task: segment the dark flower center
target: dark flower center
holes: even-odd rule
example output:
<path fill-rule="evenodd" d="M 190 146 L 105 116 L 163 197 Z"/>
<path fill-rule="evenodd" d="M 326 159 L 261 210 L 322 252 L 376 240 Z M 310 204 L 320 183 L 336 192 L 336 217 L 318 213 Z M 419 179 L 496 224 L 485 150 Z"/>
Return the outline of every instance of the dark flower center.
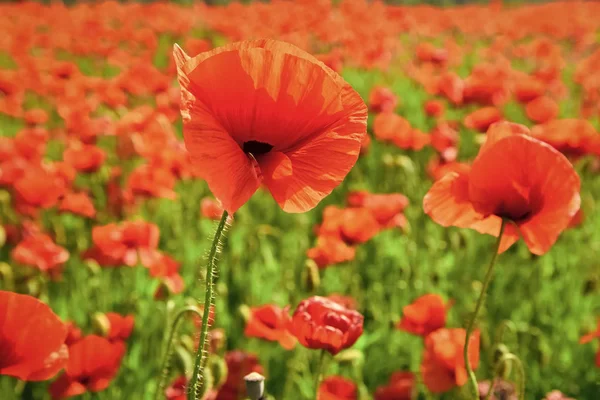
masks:
<path fill-rule="evenodd" d="M 244 142 L 243 147 L 243 151 L 246 153 L 250 153 L 255 156 L 267 153 L 273 149 L 273 146 L 267 143 L 252 140 L 250 141 Z"/>

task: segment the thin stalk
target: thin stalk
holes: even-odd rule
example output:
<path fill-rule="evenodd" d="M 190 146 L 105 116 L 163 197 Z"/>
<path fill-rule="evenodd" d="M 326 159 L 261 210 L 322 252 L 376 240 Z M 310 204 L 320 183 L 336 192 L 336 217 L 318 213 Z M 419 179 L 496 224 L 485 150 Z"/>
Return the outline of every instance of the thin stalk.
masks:
<path fill-rule="evenodd" d="M 326 352 L 325 350 L 321 350 L 321 352 L 318 363 L 317 368 L 315 379 L 315 400 L 318 400 L 318 394 L 320 385 L 323 378 L 325 368 L 324 367 L 325 362 Z"/>
<path fill-rule="evenodd" d="M 478 315 L 483 304 L 486 292 L 493 276 L 493 272 L 506 224 L 506 220 L 503 219 L 501 225 L 500 230 L 494 249 L 493 255 L 484 278 L 482 290 L 476 304 L 475 310 L 467 325 L 464 349 L 463 353 L 464 361 L 469 379 L 469 384 L 472 397 L 472 400 L 479 400 L 479 395 L 477 381 L 475 373 L 474 373 L 468 356 L 469 354 L 469 343 L 476 321 Z"/>
<path fill-rule="evenodd" d="M 206 274 L 206 282 L 204 308 L 203 313 L 200 339 L 195 359 L 194 369 L 190 381 L 188 393 L 188 400 L 196 400 L 199 387 L 199 382 L 203 377 L 203 371 L 201 368 L 205 352 L 208 330 L 210 309 L 213 301 L 213 279 L 216 273 L 216 255 L 218 251 L 221 237 L 225 228 L 228 215 L 228 211 L 224 211 L 215 233 L 208 258 L 208 262 Z"/>
<path fill-rule="evenodd" d="M 154 396 L 154 400 L 158 400 L 160 396 L 160 393 L 163 393 L 168 375 L 168 367 L 171 354 L 171 350 L 174 342 L 174 339 L 183 316 L 188 313 L 195 313 L 200 316 L 199 310 L 195 307 L 190 306 L 183 309 L 178 312 L 173 322 L 172 326 L 166 346 L 161 367 L 161 376 Z"/>

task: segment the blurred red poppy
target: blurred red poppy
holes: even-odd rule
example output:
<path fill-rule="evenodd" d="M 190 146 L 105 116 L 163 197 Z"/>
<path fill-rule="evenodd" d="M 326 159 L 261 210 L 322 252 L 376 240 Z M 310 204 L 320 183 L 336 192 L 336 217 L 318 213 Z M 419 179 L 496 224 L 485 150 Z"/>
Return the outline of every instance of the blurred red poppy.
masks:
<path fill-rule="evenodd" d="M 366 128 L 367 108 L 358 94 L 337 74 L 307 53 L 289 44 L 272 40 L 255 40 L 235 43 L 190 58 L 176 45 L 174 51 L 182 93 L 181 109 L 184 122 L 184 136 L 187 147 L 198 170 L 225 209 L 233 213 L 247 201 L 263 182 L 285 212 L 302 212 L 312 209 L 341 182 L 357 160 Z"/>
<path fill-rule="evenodd" d="M 510 221 L 505 230 L 500 248 L 501 252 L 511 246 L 522 235 L 531 252 L 540 255 L 548 251 L 579 209 L 580 201 L 580 180 L 569 161 L 555 149 L 531 137 L 526 127 L 510 123 L 501 123 L 492 126 L 487 134 L 487 139 L 468 173 L 449 173 L 435 183 L 423 200 L 424 211 L 435 221 L 443 226 L 454 226 L 474 229 L 479 232 L 498 236 L 502 218 Z"/>
<path fill-rule="evenodd" d="M 67 335 L 67 328 L 46 304 L 33 297 L 5 291 L 0 291 L 0 345 L 0 375 L 6 375 L 29 381 L 38 381 L 50 379 L 55 375 L 66 365 L 69 354 L 65 342 Z M 43 331 L 44 340 L 40 340 L 39 335 Z"/>
<path fill-rule="evenodd" d="M 157 225 L 143 221 L 124 221 L 119 225 L 112 223 L 107 225 L 94 227 L 92 231 L 92 238 L 95 245 L 101 252 L 113 259 L 120 260 L 127 266 L 135 266 L 138 262 L 147 267 L 151 267 L 159 255 L 157 249 L 160 233 Z"/>
<path fill-rule="evenodd" d="M 109 324 L 109 328 L 106 336 L 109 340 L 113 342 L 118 341 L 124 341 L 128 339 L 132 332 L 134 327 L 134 315 L 128 315 L 124 316 L 114 312 L 110 312 L 105 314 L 105 315 L 108 320 Z"/>
<path fill-rule="evenodd" d="M 420 150 L 432 141 L 430 136 L 411 127 L 409 122 L 405 118 L 393 113 L 380 113 L 375 118 L 373 127 L 373 131 L 377 140 L 387 141 L 391 142 L 401 149 L 412 150 Z"/>
<path fill-rule="evenodd" d="M 27 236 L 20 241 L 11 253 L 12 258 L 17 262 L 26 265 L 35 267 L 43 271 L 49 271 L 58 270 L 69 258 L 70 254 L 66 249 L 54 243 L 51 237 L 45 234 L 38 232 Z"/>
<path fill-rule="evenodd" d="M 335 206 L 329 206 L 324 209 L 322 223 L 317 229 L 318 236 L 333 236 L 341 239 L 348 244 L 365 243 L 377 234 L 382 229 L 372 212 L 365 208 L 349 208 L 341 209 Z"/>
<path fill-rule="evenodd" d="M 437 100 L 428 100 L 424 105 L 424 110 L 426 114 L 432 117 L 438 117 L 442 115 L 444 113 L 445 109 L 444 105 L 441 101 Z"/>
<path fill-rule="evenodd" d="M 568 156 L 578 156 L 588 154 L 595 154 L 600 156 L 600 134 L 597 133 L 594 127 L 589 121 L 582 119 L 560 119 L 547 122 L 532 128 L 531 133 L 533 137 L 549 144 L 561 152 Z"/>
<path fill-rule="evenodd" d="M 49 391 L 53 399 L 62 399 L 79 395 L 89 392 L 98 392 L 106 389 L 118 372 L 126 348 L 122 342 L 111 343 L 108 339 L 90 334 L 69 347 L 69 360 L 65 369 L 65 373 L 49 386 Z"/>
<path fill-rule="evenodd" d="M 347 201 L 350 206 L 355 207 L 360 207 L 365 208 L 370 211 L 380 225 L 386 228 L 394 218 L 399 214 L 409 205 L 409 201 L 407 197 L 399 193 L 380 194 L 370 193 L 366 191 L 356 191 L 348 194 Z"/>
<path fill-rule="evenodd" d="M 63 160 L 70 165 L 74 167 L 77 171 L 90 173 L 97 171 L 104 162 L 107 154 L 100 148 L 94 145 L 90 145 L 78 142 L 71 142 L 63 154 Z"/>
<path fill-rule="evenodd" d="M 216 400 L 230 400 L 239 399 L 245 392 L 245 385 L 243 377 L 252 372 L 256 372 L 261 374 L 264 372 L 262 367 L 259 363 L 258 358 L 256 355 L 239 350 L 234 350 L 225 354 L 225 360 L 228 372 L 226 381 L 219 390 Z"/>
<path fill-rule="evenodd" d="M 324 349 L 334 355 L 351 346 L 356 342 L 363 332 L 363 316 L 356 311 L 348 309 L 330 299 L 315 296 L 302 301 L 298 306 L 292 317 L 291 331 L 303 346 L 313 349 Z"/>
<path fill-rule="evenodd" d="M 341 376 L 329 376 L 323 380 L 318 390 L 317 396 L 317 400 L 356 400 L 358 395 L 357 387 L 354 382 Z"/>
<path fill-rule="evenodd" d="M 89 196 L 84 192 L 70 192 L 65 195 L 62 199 L 59 206 L 59 210 L 64 212 L 68 212 L 79 215 L 89 218 L 94 218 L 96 214 L 95 208 Z"/>
<path fill-rule="evenodd" d="M 447 307 L 442 297 L 436 294 L 427 294 L 416 299 L 412 304 L 408 305 L 403 308 L 403 316 L 398 325 L 398 329 L 421 336 L 425 336 L 434 331 L 445 326 L 446 322 L 446 317 Z"/>
<path fill-rule="evenodd" d="M 559 107 L 557 103 L 550 98 L 545 96 L 541 96 L 527 103 L 526 108 L 526 113 L 528 118 L 533 121 L 537 123 L 544 123 L 551 120 L 555 119 L 558 115 L 559 111 Z"/>
<path fill-rule="evenodd" d="M 307 256 L 315 262 L 319 268 L 324 268 L 328 266 L 350 261 L 354 259 L 356 254 L 356 250 L 347 244 L 340 238 L 333 236 L 326 235 L 317 237 L 317 245 L 307 251 Z"/>
<path fill-rule="evenodd" d="M 369 95 L 369 108 L 372 112 L 376 113 L 385 112 L 393 112 L 396 107 L 398 103 L 398 98 L 390 88 L 377 86 L 372 89 Z"/>
<path fill-rule="evenodd" d="M 289 314 L 289 307 L 281 308 L 275 305 L 267 305 L 251 308 L 250 313 L 250 317 L 246 324 L 244 334 L 248 337 L 255 337 L 265 339 L 271 341 L 278 341 L 285 350 L 290 350 L 296 346 L 296 339 L 289 331 L 291 320 Z"/>
<path fill-rule="evenodd" d="M 412 400 L 416 382 L 415 375 L 411 372 L 394 372 L 391 376 L 387 385 L 378 387 L 374 395 L 375 400 Z"/>
<path fill-rule="evenodd" d="M 65 345 L 70 346 L 81 339 L 83 337 L 81 329 L 73 322 L 69 321 L 65 323 L 66 326 L 68 331 L 67 336 L 65 340 Z"/>
<path fill-rule="evenodd" d="M 423 378 L 423 382 L 431 392 L 436 393 L 446 392 L 454 387 L 463 385 L 467 382 L 468 378 L 463 356 L 463 351 L 465 344 L 465 329 L 453 329 L 441 328 L 428 335 L 425 339 L 425 347 L 424 354 L 420 370 Z M 469 340 L 469 360 L 473 368 L 476 369 L 479 362 L 479 331 L 475 331 Z"/>
<path fill-rule="evenodd" d="M 501 112 L 497 108 L 493 107 L 483 107 L 471 113 L 464 118 L 464 125 L 468 128 L 476 130 L 482 132 L 484 132 L 493 124 L 503 119 Z"/>
<path fill-rule="evenodd" d="M 172 200 L 176 199 L 177 195 L 175 191 L 176 178 L 169 170 L 152 165 L 145 164 L 136 168 L 128 177 L 125 190 L 127 190 L 134 196 L 138 196 L 159 198 L 163 198 Z"/>
<path fill-rule="evenodd" d="M 17 195 L 15 200 L 17 209 L 22 208 L 27 214 L 31 215 L 33 213 L 26 210 L 34 210 L 38 208 L 45 209 L 55 206 L 66 191 L 65 181 L 57 174 L 45 168 L 32 166 L 26 169 L 23 175 L 13 183 Z"/>

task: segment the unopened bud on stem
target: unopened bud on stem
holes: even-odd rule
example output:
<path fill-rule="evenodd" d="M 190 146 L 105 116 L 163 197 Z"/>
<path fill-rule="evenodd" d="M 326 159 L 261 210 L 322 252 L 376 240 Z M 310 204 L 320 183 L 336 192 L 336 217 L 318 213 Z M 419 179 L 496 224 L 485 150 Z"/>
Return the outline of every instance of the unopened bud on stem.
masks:
<path fill-rule="evenodd" d="M 265 377 L 260 374 L 256 372 L 252 372 L 244 377 L 247 393 L 248 397 L 252 400 L 265 400 L 264 393 L 264 383 Z"/>

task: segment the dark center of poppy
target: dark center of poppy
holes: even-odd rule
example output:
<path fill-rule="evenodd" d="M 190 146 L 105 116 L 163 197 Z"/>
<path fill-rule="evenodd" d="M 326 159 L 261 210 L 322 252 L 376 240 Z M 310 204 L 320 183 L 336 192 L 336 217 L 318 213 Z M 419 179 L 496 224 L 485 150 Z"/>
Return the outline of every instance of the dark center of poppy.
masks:
<path fill-rule="evenodd" d="M 250 153 L 255 156 L 267 153 L 273 149 L 273 146 L 267 143 L 252 140 L 250 141 L 244 142 L 243 147 L 243 151 L 246 153 Z"/>

